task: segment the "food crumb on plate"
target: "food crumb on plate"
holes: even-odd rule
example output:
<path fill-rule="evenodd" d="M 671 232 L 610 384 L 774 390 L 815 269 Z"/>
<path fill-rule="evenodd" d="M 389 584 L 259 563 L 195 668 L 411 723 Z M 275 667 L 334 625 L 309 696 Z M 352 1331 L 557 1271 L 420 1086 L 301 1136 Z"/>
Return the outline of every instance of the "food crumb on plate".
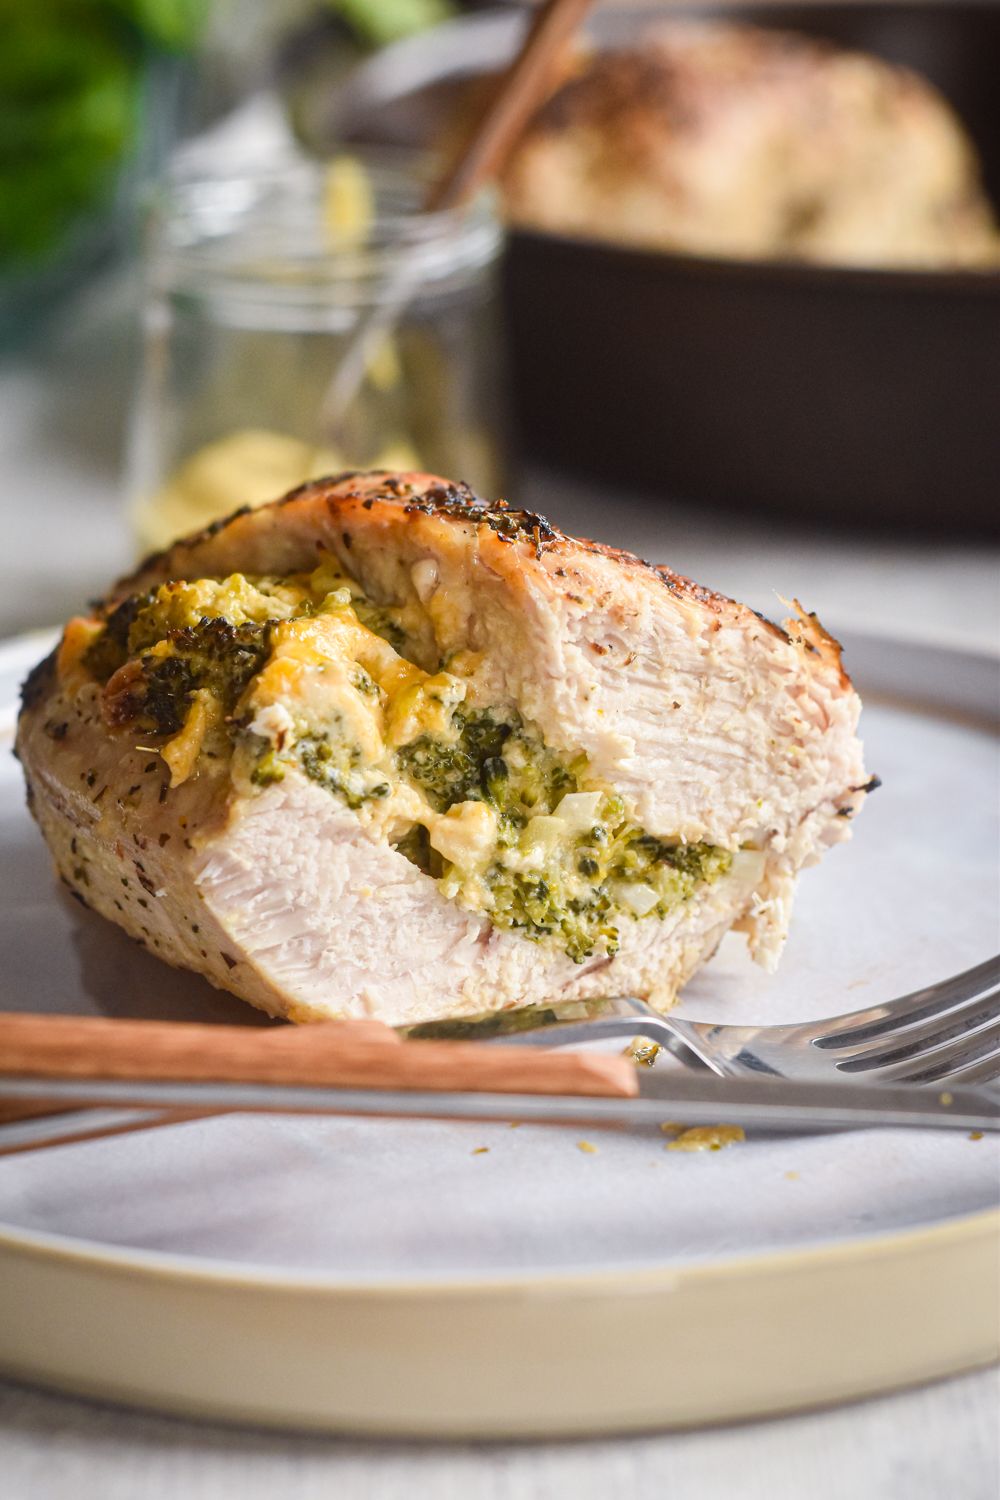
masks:
<path fill-rule="evenodd" d="M 481 1146 L 472 1150 L 471 1154 L 474 1155 L 485 1154 L 489 1152 L 489 1147 Z"/>
<path fill-rule="evenodd" d="M 800 1176 L 798 1172 L 794 1170 L 789 1170 L 784 1173 L 785 1180 L 790 1181 L 798 1181 Z"/>
<path fill-rule="evenodd" d="M 598 1148 L 591 1143 L 585 1140 L 581 1140 L 576 1143 L 578 1150 L 585 1153 L 592 1154 L 596 1154 Z"/>
<path fill-rule="evenodd" d="M 684 1130 L 673 1140 L 667 1143 L 665 1149 L 684 1151 L 718 1151 L 732 1144 L 745 1141 L 745 1133 L 742 1127 L 729 1125 L 696 1126 Z"/>
<path fill-rule="evenodd" d="M 973 1141 L 977 1141 L 984 1138 L 984 1132 L 980 1130 L 974 1130 L 969 1133 L 969 1139 Z"/>
<path fill-rule="evenodd" d="M 662 1049 L 659 1044 L 647 1037 L 637 1036 L 628 1043 L 623 1052 L 624 1056 L 629 1058 L 638 1066 L 649 1067 L 653 1066 L 659 1053 Z"/>

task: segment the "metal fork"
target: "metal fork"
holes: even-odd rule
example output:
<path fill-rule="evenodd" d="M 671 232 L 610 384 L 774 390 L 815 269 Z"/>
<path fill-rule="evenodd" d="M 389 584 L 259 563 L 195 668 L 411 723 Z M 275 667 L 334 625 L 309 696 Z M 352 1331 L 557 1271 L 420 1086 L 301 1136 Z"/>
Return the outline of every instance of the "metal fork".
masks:
<path fill-rule="evenodd" d="M 805 1082 L 835 1079 L 936 1084 L 952 1079 L 967 1083 L 984 1082 L 1000 1076 L 1000 959 L 999 955 L 960 974 L 885 1003 L 817 1021 L 788 1025 L 740 1026 L 687 1020 L 680 1016 L 660 1014 L 638 998 L 625 997 L 603 1002 L 582 1020 L 578 1004 L 573 1019 L 564 1019 L 566 1010 L 554 1005 L 540 1011 L 533 1027 L 530 1013 L 521 1012 L 517 1031 L 495 1037 L 497 1042 L 551 1045 L 577 1044 L 607 1037 L 649 1037 L 689 1066 L 707 1068 L 723 1078 L 765 1074 Z"/>

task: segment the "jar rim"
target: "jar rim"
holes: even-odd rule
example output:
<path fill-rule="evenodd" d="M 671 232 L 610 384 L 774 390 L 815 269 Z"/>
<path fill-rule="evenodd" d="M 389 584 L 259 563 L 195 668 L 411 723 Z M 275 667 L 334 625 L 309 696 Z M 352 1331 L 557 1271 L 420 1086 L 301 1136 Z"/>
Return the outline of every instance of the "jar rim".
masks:
<path fill-rule="evenodd" d="M 329 164 L 292 151 L 270 155 L 260 164 L 244 166 L 181 153 L 163 179 L 151 189 L 147 202 L 151 237 L 148 262 L 159 280 L 245 294 L 250 299 L 301 303 L 323 292 L 353 300 L 351 290 L 366 298 L 397 274 L 403 264 L 421 289 L 468 279 L 496 258 L 504 236 L 493 190 L 486 188 L 461 207 L 427 211 L 420 206 L 427 175 L 426 160 L 402 151 L 350 151 L 350 156 L 360 162 L 371 190 L 373 211 L 366 237 L 338 244 L 334 232 L 324 222 L 322 205 Z"/>

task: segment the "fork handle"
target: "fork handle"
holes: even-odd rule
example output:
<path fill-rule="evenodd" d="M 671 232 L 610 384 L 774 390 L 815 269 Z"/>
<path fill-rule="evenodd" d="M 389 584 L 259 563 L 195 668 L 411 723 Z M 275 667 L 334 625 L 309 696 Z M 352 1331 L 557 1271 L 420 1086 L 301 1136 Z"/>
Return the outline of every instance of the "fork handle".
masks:
<path fill-rule="evenodd" d="M 695 1070 L 725 1076 L 724 1072 L 707 1053 L 703 1054 L 684 1037 L 675 1032 L 668 1021 L 662 1017 L 638 1013 L 633 1015 L 610 1016 L 584 1021 L 558 1021 L 540 1025 L 537 1029 L 510 1032 L 488 1038 L 489 1042 L 496 1045 L 533 1046 L 547 1048 L 577 1045 L 615 1037 L 627 1038 L 648 1037 L 686 1066 Z"/>

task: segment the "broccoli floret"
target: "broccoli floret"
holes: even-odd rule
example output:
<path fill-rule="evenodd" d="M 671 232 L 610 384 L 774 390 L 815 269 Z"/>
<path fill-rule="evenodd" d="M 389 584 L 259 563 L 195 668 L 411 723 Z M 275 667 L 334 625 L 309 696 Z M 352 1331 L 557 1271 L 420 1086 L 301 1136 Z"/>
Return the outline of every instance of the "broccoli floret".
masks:
<path fill-rule="evenodd" d="M 149 733 L 174 734 L 183 726 L 194 692 L 206 687 L 229 714 L 253 676 L 261 669 L 270 651 L 271 622 L 234 624 L 223 617 L 205 617 L 195 624 L 168 631 L 164 637 L 154 624 L 155 595 L 143 594 L 130 597 L 109 614 L 103 631 L 87 649 L 83 662 L 99 681 L 105 682 L 128 661 L 137 657 L 139 670 L 117 703 L 116 723 L 134 723 Z M 171 649 L 165 654 L 150 649 L 163 638 Z"/>

